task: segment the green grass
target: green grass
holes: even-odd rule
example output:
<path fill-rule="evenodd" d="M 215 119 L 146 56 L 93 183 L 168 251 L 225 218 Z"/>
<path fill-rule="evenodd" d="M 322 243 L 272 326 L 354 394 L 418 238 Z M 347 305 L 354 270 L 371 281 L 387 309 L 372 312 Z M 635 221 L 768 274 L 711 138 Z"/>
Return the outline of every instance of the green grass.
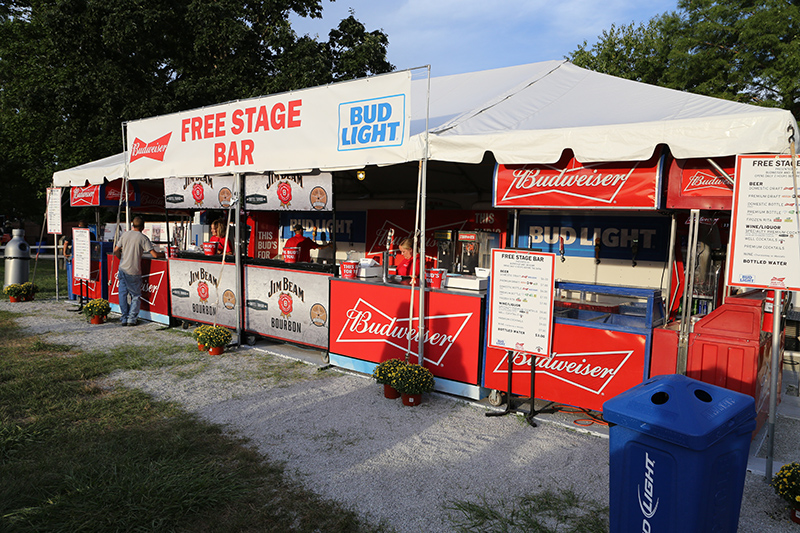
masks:
<path fill-rule="evenodd" d="M 14 314 L 0 311 L 0 338 L 5 339 L 0 365 L 0 531 L 19 532 L 190 531 L 234 532 L 245 531 L 310 531 L 339 532 L 384 531 L 382 527 L 363 523 L 354 512 L 322 499 L 287 478 L 282 468 L 265 460 L 244 441 L 225 436 L 219 427 L 207 424 L 170 403 L 158 402 L 136 390 L 102 388 L 97 383 L 113 369 L 159 366 L 172 361 L 171 346 L 160 355 L 151 350 L 139 358 L 124 350 L 102 353 L 86 353 L 22 335 L 13 323 Z"/>
<path fill-rule="evenodd" d="M 465 533 L 504 533 L 515 532 L 538 533 L 607 533 L 609 529 L 608 520 L 608 508 L 601 506 L 589 498 L 581 497 L 571 489 L 550 490 L 546 489 L 539 493 L 524 495 L 507 500 L 492 502 L 484 500 L 479 503 L 464 501 L 457 501 L 448 507 L 451 512 L 451 519 L 455 526 L 454 530 Z"/>

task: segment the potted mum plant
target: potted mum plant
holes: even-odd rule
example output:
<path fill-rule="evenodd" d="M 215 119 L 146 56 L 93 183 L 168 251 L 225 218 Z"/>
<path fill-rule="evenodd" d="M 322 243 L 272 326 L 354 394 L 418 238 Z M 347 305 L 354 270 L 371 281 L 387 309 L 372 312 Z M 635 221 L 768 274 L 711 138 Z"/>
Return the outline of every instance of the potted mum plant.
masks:
<path fill-rule="evenodd" d="M 375 368 L 372 375 L 378 384 L 384 384 L 384 395 L 386 398 L 393 399 L 400 397 L 400 393 L 392 386 L 392 381 L 396 376 L 401 367 L 407 366 L 406 361 L 399 359 L 389 359 L 378 364 Z"/>
<path fill-rule="evenodd" d="M 232 333 L 228 328 L 220 326 L 207 326 L 207 328 L 203 334 L 203 340 L 206 347 L 209 351 L 209 355 L 221 355 L 224 351 L 225 346 L 232 340 Z"/>
<path fill-rule="evenodd" d="M 10 284 L 5 287 L 3 291 L 4 295 L 8 296 L 10 302 L 16 302 L 23 301 L 25 292 L 21 284 Z"/>
<path fill-rule="evenodd" d="M 39 287 L 35 284 L 31 282 L 26 282 L 22 284 L 23 296 L 26 301 L 30 301 L 34 300 L 35 294 L 39 291 Z"/>
<path fill-rule="evenodd" d="M 771 485 L 779 496 L 790 504 L 790 519 L 796 523 L 800 523 L 800 463 L 796 462 L 792 462 L 781 467 L 772 480 Z"/>
<path fill-rule="evenodd" d="M 98 298 L 90 301 L 84 306 L 82 312 L 87 319 L 93 324 L 101 324 L 105 322 L 108 314 L 111 310 L 108 301 L 102 298 Z"/>
<path fill-rule="evenodd" d="M 424 367 L 417 364 L 409 364 L 399 368 L 394 378 L 390 384 L 401 393 L 403 404 L 409 406 L 414 406 L 419 404 L 421 400 L 421 394 L 432 391 L 434 387 L 434 377 L 431 371 Z"/>
<path fill-rule="evenodd" d="M 205 340 L 205 336 L 207 331 L 211 326 L 207 325 L 200 325 L 193 330 L 192 335 L 193 339 L 197 340 L 198 346 L 199 351 L 207 351 Z"/>

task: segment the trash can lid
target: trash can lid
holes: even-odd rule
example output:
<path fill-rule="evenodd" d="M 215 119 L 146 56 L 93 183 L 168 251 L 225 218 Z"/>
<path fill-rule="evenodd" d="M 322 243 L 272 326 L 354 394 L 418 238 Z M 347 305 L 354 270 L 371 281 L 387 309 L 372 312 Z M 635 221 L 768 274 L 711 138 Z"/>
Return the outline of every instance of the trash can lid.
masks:
<path fill-rule="evenodd" d="M 706 449 L 740 426 L 749 425 L 751 432 L 755 427 L 755 402 L 751 396 L 679 375 L 661 375 L 650 379 L 603 403 L 603 414 L 606 421 L 694 450 Z"/>

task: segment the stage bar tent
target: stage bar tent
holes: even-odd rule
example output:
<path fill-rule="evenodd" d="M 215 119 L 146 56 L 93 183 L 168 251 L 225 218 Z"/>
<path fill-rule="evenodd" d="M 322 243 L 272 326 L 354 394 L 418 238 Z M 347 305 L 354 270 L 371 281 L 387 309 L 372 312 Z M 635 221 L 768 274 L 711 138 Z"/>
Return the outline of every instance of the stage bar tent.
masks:
<path fill-rule="evenodd" d="M 279 173 L 346 170 L 419 161 L 422 177 L 428 161 L 479 164 L 489 151 L 500 164 L 548 164 L 557 162 L 565 150 L 571 150 L 579 162 L 642 161 L 651 158 L 660 144 L 668 146 L 671 154 L 678 159 L 723 157 L 739 154 L 790 153 L 790 138 L 797 130 L 797 123 L 789 111 L 743 104 L 640 83 L 586 70 L 565 61 L 550 61 L 435 78 L 411 76 L 413 71 L 404 71 L 126 122 L 127 170 L 113 165 L 123 154 L 56 173 L 53 184 L 74 184 L 126 173 L 130 180 L 271 172 Z M 424 205 L 425 185 L 416 190 Z"/>

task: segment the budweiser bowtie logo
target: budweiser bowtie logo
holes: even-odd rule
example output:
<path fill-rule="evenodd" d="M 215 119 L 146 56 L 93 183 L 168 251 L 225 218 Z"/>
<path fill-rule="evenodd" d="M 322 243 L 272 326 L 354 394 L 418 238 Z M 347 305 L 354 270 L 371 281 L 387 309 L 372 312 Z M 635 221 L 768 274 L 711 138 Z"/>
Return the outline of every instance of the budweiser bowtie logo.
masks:
<path fill-rule="evenodd" d="M 159 271 L 148 274 L 143 274 L 142 279 L 142 289 L 140 298 L 143 302 L 147 302 L 151 307 L 155 305 L 155 301 L 161 286 L 166 271 Z M 118 274 L 115 274 L 112 285 L 111 294 L 118 296 L 119 292 L 119 285 Z"/>
<path fill-rule="evenodd" d="M 550 357 L 536 357 L 536 374 L 546 375 L 592 393 L 599 395 L 622 369 L 633 353 L 632 349 L 616 351 L 569 353 L 554 354 Z M 513 352 L 512 373 L 529 373 L 532 357 L 524 353 Z M 501 359 L 492 372 L 506 375 L 508 366 L 507 353 Z"/>
<path fill-rule="evenodd" d="M 398 350 L 397 356 L 404 355 L 408 350 L 409 338 L 411 341 L 411 353 L 417 353 L 417 343 L 419 339 L 419 319 L 399 318 L 382 311 L 376 306 L 360 297 L 353 307 L 346 312 L 347 319 L 338 334 L 336 342 L 372 343 L 385 344 Z M 472 317 L 473 313 L 457 313 L 445 315 L 430 315 L 425 317 L 427 328 L 424 335 L 425 351 L 425 360 L 437 366 L 441 366 L 442 362 Z"/>
<path fill-rule="evenodd" d="M 687 178 L 684 179 L 684 192 L 690 192 L 705 189 L 716 189 L 731 193 L 731 186 L 724 180 L 722 178 L 710 173 L 699 170 Z"/>
<path fill-rule="evenodd" d="M 159 161 L 163 161 L 165 153 L 171 137 L 171 132 L 147 144 L 137 137 L 134 142 L 131 148 L 131 162 L 141 158 L 150 158 Z"/>
<path fill-rule="evenodd" d="M 529 165 L 504 167 L 500 170 L 511 173 L 511 182 L 502 197 L 502 201 L 511 201 L 525 198 L 530 199 L 537 196 L 551 193 L 607 203 L 611 203 L 623 188 L 636 167 L 617 169 L 604 169 L 602 165 L 582 165 L 573 159 L 567 167 L 561 169 L 548 165 Z"/>

